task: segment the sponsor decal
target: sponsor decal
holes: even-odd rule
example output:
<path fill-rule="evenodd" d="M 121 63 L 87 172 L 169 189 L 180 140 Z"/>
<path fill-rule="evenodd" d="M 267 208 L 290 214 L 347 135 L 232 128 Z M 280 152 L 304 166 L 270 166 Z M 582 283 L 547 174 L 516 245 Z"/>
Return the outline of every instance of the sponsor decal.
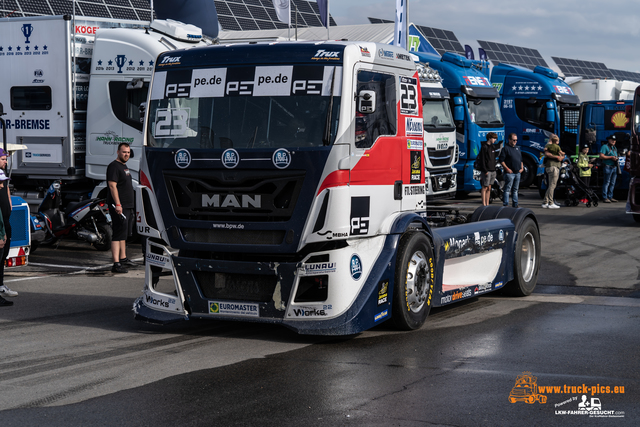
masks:
<path fill-rule="evenodd" d="M 475 287 L 474 291 L 474 295 L 491 291 L 492 286 L 491 283 L 487 283 L 489 284 L 480 284 Z"/>
<path fill-rule="evenodd" d="M 396 53 L 396 59 L 404 60 L 406 61 L 410 61 L 412 60 L 410 56 L 406 54 L 402 53 Z"/>
<path fill-rule="evenodd" d="M 371 57 L 371 54 L 366 47 L 360 46 L 359 45 L 360 51 L 362 56 L 369 57 Z"/>
<path fill-rule="evenodd" d="M 349 234 L 345 232 L 333 232 L 330 230 L 323 232 L 318 232 L 317 234 L 324 237 L 328 240 L 330 240 L 334 238 L 345 238 L 349 236 Z"/>
<path fill-rule="evenodd" d="M 170 264 L 170 259 L 167 257 L 162 255 L 150 253 L 146 253 L 146 261 L 150 264 L 158 266 L 163 267 L 166 265 Z"/>
<path fill-rule="evenodd" d="M 316 275 L 335 273 L 336 269 L 336 262 L 324 262 L 322 263 L 315 263 L 303 264 L 301 268 L 305 275 L 309 276 Z"/>
<path fill-rule="evenodd" d="M 227 223 L 221 224 L 215 223 L 211 225 L 213 229 L 225 229 L 242 230 L 245 228 L 245 224 L 231 224 Z"/>
<path fill-rule="evenodd" d="M 486 86 L 488 87 L 492 85 L 486 77 L 476 76 L 463 76 L 463 78 L 467 84 L 467 85 L 472 86 Z"/>
<path fill-rule="evenodd" d="M 451 302 L 452 300 L 452 299 L 451 295 L 448 295 L 441 297 L 441 305 L 447 304 Z"/>
<path fill-rule="evenodd" d="M 428 95 L 433 98 L 442 98 L 442 94 L 438 92 L 428 92 Z"/>
<path fill-rule="evenodd" d="M 423 150 L 424 148 L 424 144 L 422 140 L 415 140 L 407 139 L 407 149 L 412 150 Z"/>
<path fill-rule="evenodd" d="M 611 117 L 610 121 L 614 127 L 614 128 L 621 129 L 626 128 L 627 122 L 628 124 L 630 120 L 623 111 L 619 111 L 614 113 Z"/>
<path fill-rule="evenodd" d="M 500 242 L 504 241 L 504 232 L 501 228 L 501 230 L 499 230 L 499 240 Z"/>
<path fill-rule="evenodd" d="M 495 289 L 498 289 L 502 287 L 503 286 L 503 282 L 501 280 L 500 282 L 496 282 L 494 286 Z"/>
<path fill-rule="evenodd" d="M 501 83 L 491 83 L 493 84 L 491 85 L 499 91 L 501 91 L 503 84 Z"/>
<path fill-rule="evenodd" d="M 381 282 L 380 282 L 378 286 L 378 292 L 377 305 L 379 306 L 388 302 L 388 290 L 389 280 L 385 280 Z"/>
<path fill-rule="evenodd" d="M 374 322 L 377 322 L 387 317 L 388 317 L 388 310 L 385 310 L 379 313 L 374 316 Z"/>
<path fill-rule="evenodd" d="M 406 136 L 423 136 L 423 118 L 405 117 L 405 132 Z"/>
<path fill-rule="evenodd" d="M 351 200 L 350 227 L 350 235 L 365 235 L 369 233 L 370 211 L 370 196 L 365 196 L 363 197 L 352 197 Z"/>
<path fill-rule="evenodd" d="M 25 130 L 50 130 L 50 120 L 46 119 L 20 119 L 16 120 L 6 119 L 5 120 L 6 129 L 9 130 L 13 129 L 18 130 L 20 129 Z"/>
<path fill-rule="evenodd" d="M 421 183 L 422 179 L 423 170 L 422 163 L 422 151 L 410 151 L 410 183 Z"/>
<path fill-rule="evenodd" d="M 471 296 L 472 296 L 472 291 L 469 287 L 463 291 L 456 291 L 452 293 L 451 297 L 452 301 L 455 301 L 461 299 L 467 298 Z"/>
<path fill-rule="evenodd" d="M 538 85 L 537 83 L 528 81 L 522 82 L 517 82 L 511 87 L 511 91 L 514 94 L 536 94 L 543 89 L 542 86 Z"/>
<path fill-rule="evenodd" d="M 300 308 L 294 308 L 293 311 L 294 316 L 299 317 L 308 317 L 327 316 L 328 313 L 324 309 L 310 308 L 306 307 L 302 307 Z"/>
<path fill-rule="evenodd" d="M 381 58 L 385 59 L 389 59 L 393 60 L 394 59 L 394 55 L 393 51 L 383 50 L 385 49 L 382 48 L 378 49 L 378 56 Z"/>
<path fill-rule="evenodd" d="M 569 95 L 573 95 L 574 93 L 570 87 L 566 86 L 554 85 L 554 89 L 556 93 Z"/>
<path fill-rule="evenodd" d="M 261 195 L 235 194 L 202 194 L 201 203 L 201 207 L 228 208 L 261 208 Z M 233 227 L 237 229 L 241 229 L 245 227 L 243 226 Z"/>
<path fill-rule="evenodd" d="M 512 99 L 503 99 L 503 108 L 506 109 L 513 109 L 514 107 L 514 100 Z"/>
<path fill-rule="evenodd" d="M 281 148 L 274 152 L 272 159 L 274 166 L 279 169 L 285 169 L 290 165 L 291 161 L 291 154 L 287 149 Z"/>
<path fill-rule="evenodd" d="M 449 142 L 449 137 L 441 134 L 437 137 L 436 142 L 436 150 L 445 150 L 448 148 Z"/>
<path fill-rule="evenodd" d="M 362 263 L 360 258 L 357 254 L 353 254 L 350 261 L 350 270 L 351 276 L 353 280 L 358 281 L 362 276 L 363 270 Z"/>
<path fill-rule="evenodd" d="M 103 145 L 118 145 L 123 142 L 130 144 L 134 142 L 135 138 L 127 138 L 118 136 L 114 131 L 110 130 L 101 135 L 97 135 L 94 140 L 96 142 L 102 142 Z"/>
<path fill-rule="evenodd" d="M 404 189 L 404 195 L 407 196 L 418 195 L 422 195 L 426 194 L 425 186 L 424 184 L 422 185 L 415 185 L 405 186 Z"/>
<path fill-rule="evenodd" d="M 191 156 L 189 151 L 185 149 L 181 149 L 176 152 L 174 160 L 175 160 L 176 166 L 182 169 L 186 168 L 190 165 L 191 161 Z"/>
<path fill-rule="evenodd" d="M 251 303 L 237 303 L 214 301 L 209 301 L 209 314 L 254 317 L 259 317 L 259 304 Z"/>
<path fill-rule="evenodd" d="M 235 168 L 238 165 L 239 161 L 239 156 L 238 152 L 234 149 L 230 148 L 230 149 L 225 150 L 222 155 L 222 165 L 229 169 Z"/>
<path fill-rule="evenodd" d="M 408 38 L 409 51 L 418 51 L 420 46 L 421 41 L 419 36 L 411 35 L 409 35 Z"/>
<path fill-rule="evenodd" d="M 172 298 L 166 298 L 166 299 L 161 297 L 155 298 L 152 296 L 146 293 L 145 298 L 145 302 L 148 304 L 154 305 L 159 307 L 168 308 L 169 308 L 170 304 L 176 304 L 176 300 Z"/>
<path fill-rule="evenodd" d="M 165 56 L 160 62 L 157 66 L 176 65 L 180 64 L 181 56 Z"/>
<path fill-rule="evenodd" d="M 327 51 L 323 49 L 319 49 L 316 53 L 311 59 L 316 61 L 320 60 L 335 61 L 339 61 L 340 59 L 340 52 L 338 51 Z"/>

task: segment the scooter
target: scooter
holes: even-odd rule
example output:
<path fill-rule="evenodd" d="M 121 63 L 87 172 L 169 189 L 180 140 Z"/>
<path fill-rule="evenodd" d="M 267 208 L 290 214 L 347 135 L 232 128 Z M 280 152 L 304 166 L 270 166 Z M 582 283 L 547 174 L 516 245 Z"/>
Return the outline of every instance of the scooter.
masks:
<path fill-rule="evenodd" d="M 97 250 L 106 251 L 111 248 L 112 234 L 111 219 L 105 199 L 91 199 L 69 203 L 63 211 L 61 207 L 61 183 L 58 179 L 51 184 L 35 215 L 37 220 L 45 226 L 45 237 L 39 244 L 46 245 L 51 245 L 57 242 L 60 238 L 69 236 L 91 243 Z"/>

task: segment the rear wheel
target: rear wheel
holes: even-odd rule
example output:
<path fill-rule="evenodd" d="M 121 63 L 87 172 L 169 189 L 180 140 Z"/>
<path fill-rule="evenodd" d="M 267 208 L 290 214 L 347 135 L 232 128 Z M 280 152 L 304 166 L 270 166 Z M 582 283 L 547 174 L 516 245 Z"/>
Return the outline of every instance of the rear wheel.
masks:
<path fill-rule="evenodd" d="M 97 250 L 102 251 L 106 251 L 111 249 L 112 235 L 112 228 L 109 224 L 102 222 L 97 223 L 98 235 L 98 240 L 92 244 Z"/>
<path fill-rule="evenodd" d="M 531 294 L 536 286 L 541 254 L 541 245 L 538 227 L 533 219 L 529 218 L 525 218 L 516 228 L 517 234 L 517 238 L 514 257 L 514 279 L 507 284 L 504 288 L 505 293 L 514 296 L 526 296 Z"/>
<path fill-rule="evenodd" d="M 399 244 L 396 267 L 392 318 L 394 323 L 399 329 L 408 330 L 418 329 L 423 325 L 430 310 L 434 287 L 434 257 L 430 239 L 422 232 L 409 232 L 402 237 Z"/>

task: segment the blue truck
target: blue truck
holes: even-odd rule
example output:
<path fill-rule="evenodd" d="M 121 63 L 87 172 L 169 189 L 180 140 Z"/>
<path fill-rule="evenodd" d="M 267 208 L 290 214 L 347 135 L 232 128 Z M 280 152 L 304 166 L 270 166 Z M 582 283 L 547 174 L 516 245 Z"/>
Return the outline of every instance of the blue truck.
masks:
<path fill-rule="evenodd" d="M 491 83 L 500 92 L 500 107 L 505 126 L 506 134 L 515 133 L 519 135 L 519 143 L 523 156 L 524 169 L 521 179 L 521 187 L 529 187 L 534 181 L 539 160 L 551 134 L 557 134 L 560 138 L 561 146 L 566 153 L 574 153 L 576 149 L 579 115 L 579 98 L 556 72 L 546 67 L 537 66 L 532 70 L 518 66 L 501 63 L 493 67 L 491 74 Z"/>
<path fill-rule="evenodd" d="M 450 92 L 450 102 L 453 112 L 456 129 L 456 137 L 459 153 L 459 160 L 456 165 L 458 182 L 457 187 L 459 192 L 468 193 L 480 190 L 479 172 L 474 170 L 473 166 L 481 147 L 482 142 L 486 141 L 486 134 L 493 131 L 499 136 L 496 144 L 500 145 L 504 143 L 505 130 L 498 102 L 499 92 L 492 86 L 488 76 L 487 63 L 482 61 L 470 60 L 460 55 L 447 52 L 440 57 L 432 54 L 417 52 L 412 52 L 419 57 L 421 62 L 425 62 L 438 71 L 443 80 L 442 84 Z"/>

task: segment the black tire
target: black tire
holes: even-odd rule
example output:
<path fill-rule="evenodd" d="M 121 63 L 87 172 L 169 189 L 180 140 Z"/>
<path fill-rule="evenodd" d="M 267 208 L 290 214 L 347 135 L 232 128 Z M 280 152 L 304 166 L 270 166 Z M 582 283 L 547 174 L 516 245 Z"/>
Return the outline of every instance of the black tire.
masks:
<path fill-rule="evenodd" d="M 98 240 L 92 244 L 97 250 L 102 251 L 107 251 L 111 249 L 112 235 L 112 227 L 108 223 L 101 222 L 97 224 L 99 234 Z"/>
<path fill-rule="evenodd" d="M 537 173 L 537 164 L 534 163 L 533 160 L 526 156 L 523 160 L 523 171 L 521 174 L 520 188 L 528 188 L 534 183 Z"/>
<path fill-rule="evenodd" d="M 36 240 L 32 240 L 29 252 L 30 256 L 32 254 L 38 249 L 40 242 Z"/>
<path fill-rule="evenodd" d="M 403 330 L 414 330 L 420 328 L 424 323 L 430 311 L 434 288 L 434 274 L 435 262 L 430 239 L 423 232 L 407 232 L 401 239 L 398 248 L 393 299 L 392 319 L 396 327 Z"/>
<path fill-rule="evenodd" d="M 50 246 L 58 242 L 60 238 L 58 237 L 53 236 L 53 235 L 47 232 L 45 237 L 40 244 L 43 246 Z"/>
<path fill-rule="evenodd" d="M 535 288 L 537 281 L 541 255 L 541 244 L 538 227 L 533 218 L 527 217 L 521 223 L 516 225 L 517 238 L 514 257 L 514 279 L 505 285 L 504 292 L 509 295 L 516 296 L 526 296 L 531 294 Z"/>
<path fill-rule="evenodd" d="M 591 202 L 587 202 L 586 205 L 587 208 L 589 208 L 593 205 L 592 204 Z"/>
<path fill-rule="evenodd" d="M 566 199 L 564 203 L 566 207 L 570 207 L 572 203 L 570 199 Z"/>

